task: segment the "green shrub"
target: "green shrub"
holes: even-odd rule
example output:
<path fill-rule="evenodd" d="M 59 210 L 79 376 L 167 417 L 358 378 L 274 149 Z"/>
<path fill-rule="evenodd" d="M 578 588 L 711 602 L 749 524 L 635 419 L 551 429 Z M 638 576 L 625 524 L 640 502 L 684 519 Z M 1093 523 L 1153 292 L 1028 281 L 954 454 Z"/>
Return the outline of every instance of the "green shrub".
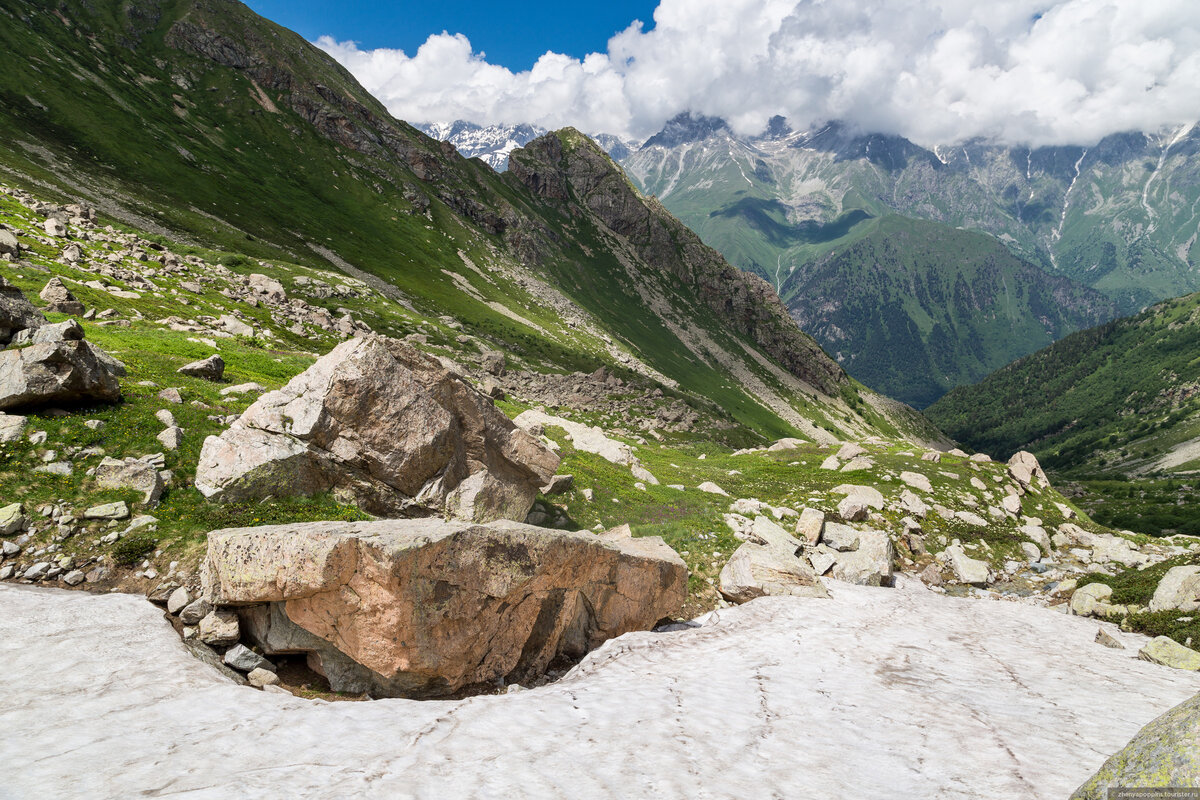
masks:
<path fill-rule="evenodd" d="M 154 551 L 158 544 L 158 539 L 148 533 L 134 533 L 119 540 L 113 548 L 112 553 L 116 563 L 127 566 L 131 566 Z"/>

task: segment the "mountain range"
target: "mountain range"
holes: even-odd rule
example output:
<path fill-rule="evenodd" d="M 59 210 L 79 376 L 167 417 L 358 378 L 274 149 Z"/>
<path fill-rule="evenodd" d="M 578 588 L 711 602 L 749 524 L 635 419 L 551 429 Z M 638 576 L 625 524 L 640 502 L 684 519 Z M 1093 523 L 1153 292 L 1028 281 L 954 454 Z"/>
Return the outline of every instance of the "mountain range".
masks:
<path fill-rule="evenodd" d="M 375 284 L 441 341 L 467 334 L 482 338 L 523 368 L 541 372 L 593 371 L 603 365 L 675 393 L 745 439 L 795 435 L 833 439 L 876 432 L 939 437 L 917 414 L 858 386 L 793 322 L 768 284 L 729 265 L 656 202 L 642 196 L 597 144 L 571 130 L 544 135 L 509 155 L 521 168 L 502 175 L 394 118 L 338 64 L 295 34 L 258 17 L 234 0 L 150 0 L 136 4 L 79 2 L 46 8 L 5 1 L 0 37 L 12 63 L 0 76 L 1 175 L 66 200 L 85 200 L 115 219 L 210 247 L 342 271 Z"/>

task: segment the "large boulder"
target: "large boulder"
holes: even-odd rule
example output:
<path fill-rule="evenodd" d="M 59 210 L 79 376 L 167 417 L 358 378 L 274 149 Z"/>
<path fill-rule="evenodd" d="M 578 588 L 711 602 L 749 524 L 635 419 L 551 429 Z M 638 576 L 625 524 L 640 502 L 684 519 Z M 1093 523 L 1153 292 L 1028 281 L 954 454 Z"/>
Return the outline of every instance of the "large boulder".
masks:
<path fill-rule="evenodd" d="M 1027 451 L 1018 451 L 1008 461 L 1008 474 L 1026 490 L 1033 490 L 1049 486 L 1049 479 L 1035 456 Z"/>
<path fill-rule="evenodd" d="M 678 610 L 686 597 L 687 570 L 679 556 L 656 537 L 638 539 L 558 532 L 504 520 L 485 525 L 429 519 L 349 523 L 327 522 L 221 530 L 210 533 L 202 575 L 205 599 L 219 607 L 271 604 L 270 615 L 282 616 L 361 667 L 351 675 L 380 695 L 435 696 L 493 680 L 524 681 L 541 674 L 556 657 L 579 657 L 606 640 L 632 630 L 646 629 Z M 342 663 L 329 677 L 334 690 L 346 690 L 336 676 L 347 671 Z M 307 650 L 302 637 L 290 636 L 291 648 Z"/>
<path fill-rule="evenodd" d="M 99 348 L 83 340 L 83 329 L 73 320 L 61 323 L 23 330 L 13 337 L 13 344 L 21 347 L 0 352 L 0 410 L 51 405 L 69 405 L 93 401 L 114 402 L 120 398 L 119 376 L 126 374 L 123 365 Z"/>
<path fill-rule="evenodd" d="M 59 277 L 56 276 L 50 279 L 39 294 L 40 299 L 46 303 L 46 311 L 74 315 L 83 315 L 85 310 L 84 306 L 70 291 L 63 283 Z"/>
<path fill-rule="evenodd" d="M 895 557 L 894 548 L 890 538 L 886 533 L 875 530 L 856 531 L 857 543 L 853 548 L 844 550 L 834 550 L 828 554 L 834 559 L 828 575 L 836 580 L 862 585 L 875 586 L 891 586 L 893 581 L 893 564 Z M 839 528 L 848 527 L 833 523 L 826 523 L 826 535 Z"/>
<path fill-rule="evenodd" d="M 257 498 L 286 493 L 304 495 L 327 491 L 374 514 L 389 516 L 424 516 L 443 513 L 477 522 L 525 518 L 540 487 L 546 485 L 557 469 L 559 458 L 497 410 L 489 400 L 435 360 L 392 338 L 372 336 L 345 341 L 281 389 L 263 395 L 225 432 L 204 442 L 194 484 L 207 497 L 221 501 Z"/>
<path fill-rule="evenodd" d="M 1158 787 L 1200 787 L 1200 693 L 1158 717 L 1141 729 L 1125 747 L 1107 760 L 1102 767 L 1071 796 L 1071 800 L 1108 800 L 1110 788 L 1129 787 L 1147 788 Z M 1180 796 L 1187 796 L 1187 789 L 1180 789 Z M 1133 791 L 1126 796 L 1137 796 Z M 1157 795 L 1167 798 L 1170 794 Z"/>
<path fill-rule="evenodd" d="M 1193 671 L 1200 671 L 1200 653 L 1165 636 L 1158 636 L 1146 644 L 1138 653 L 1138 658 L 1153 663 L 1177 669 Z"/>
<path fill-rule="evenodd" d="M 0 345 L 7 345 L 17 332 L 46 324 L 46 318 L 26 297 L 19 288 L 12 286 L 0 275 Z"/>
<path fill-rule="evenodd" d="M 722 569 L 719 576 L 719 592 L 728 600 L 735 603 L 744 603 L 757 597 L 786 595 L 806 597 L 828 597 L 828 592 L 818 576 L 800 554 L 803 543 L 765 517 L 758 516 L 748 534 L 748 541 L 740 546 Z"/>
<path fill-rule="evenodd" d="M 1176 566 L 1167 571 L 1159 583 L 1149 604 L 1150 610 L 1154 612 L 1170 610 L 1189 612 L 1200 610 L 1200 565 Z"/>

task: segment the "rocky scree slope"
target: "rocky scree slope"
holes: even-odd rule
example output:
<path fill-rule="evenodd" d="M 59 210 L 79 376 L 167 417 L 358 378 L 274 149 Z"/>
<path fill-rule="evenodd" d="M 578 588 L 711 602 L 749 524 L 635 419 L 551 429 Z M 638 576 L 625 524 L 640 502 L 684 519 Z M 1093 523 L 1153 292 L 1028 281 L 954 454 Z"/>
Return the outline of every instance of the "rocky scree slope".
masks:
<path fill-rule="evenodd" d="M 82 3 L 65 1 L 52 8 L 0 7 L 11 22 L 0 35 L 19 67 L 0 76 L 5 113 L 0 116 L 0 170 L 58 200 L 82 199 L 140 228 L 251 256 L 346 272 L 427 320 L 447 315 L 530 367 L 543 371 L 591 373 L 601 367 L 644 376 L 753 436 L 853 437 L 875 433 L 938 437 L 918 417 L 852 385 L 818 380 L 838 374 L 815 346 L 786 353 L 778 345 L 803 338 L 779 327 L 777 317 L 750 309 L 760 292 L 735 282 L 678 282 L 672 268 L 698 274 L 717 270 L 711 252 L 689 246 L 668 265 L 645 261 L 667 253 L 617 243 L 618 235 L 570 201 L 543 197 L 395 120 L 326 54 L 232 0 L 201 0 Z M 727 301 L 741 317 L 737 329 L 713 310 Z M 659 206 L 645 206 L 658 227 L 676 225 Z"/>

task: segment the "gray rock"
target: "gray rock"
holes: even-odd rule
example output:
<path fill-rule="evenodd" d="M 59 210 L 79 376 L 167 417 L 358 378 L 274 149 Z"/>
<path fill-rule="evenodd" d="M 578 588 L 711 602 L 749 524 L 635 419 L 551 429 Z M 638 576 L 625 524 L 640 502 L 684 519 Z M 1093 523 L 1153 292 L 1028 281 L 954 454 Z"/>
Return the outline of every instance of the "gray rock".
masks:
<path fill-rule="evenodd" d="M 167 599 L 166 607 L 169 614 L 177 614 L 185 608 L 191 601 L 191 597 L 186 587 L 180 586 L 173 591 Z"/>
<path fill-rule="evenodd" d="M 1160 581 L 1149 604 L 1150 611 L 1155 612 L 1169 610 L 1188 612 L 1200 610 L 1200 565 L 1186 565 L 1170 568 Z"/>
<path fill-rule="evenodd" d="M 1113 649 L 1125 649 L 1125 645 L 1117 638 L 1102 628 L 1097 631 L 1095 639 L 1096 642 L 1106 647 Z"/>
<path fill-rule="evenodd" d="M 8 580 L 14 577 L 16 572 L 16 567 L 12 564 L 8 564 L 0 568 L 0 580 Z"/>
<path fill-rule="evenodd" d="M 569 474 L 553 476 L 547 485 L 542 488 L 542 494 L 549 496 L 566 493 L 572 489 L 573 485 L 573 475 Z"/>
<path fill-rule="evenodd" d="M 239 640 L 239 626 L 237 614 L 232 611 L 221 609 L 216 609 L 211 611 L 199 621 L 199 638 L 201 642 L 213 646 L 233 645 Z"/>
<path fill-rule="evenodd" d="M 46 303 L 45 311 L 75 315 L 82 315 L 85 310 L 84 306 L 69 290 L 57 276 L 49 280 L 39 294 L 40 299 Z"/>
<path fill-rule="evenodd" d="M 1021 542 L 1020 545 L 1022 551 L 1027 560 L 1031 562 L 1036 562 L 1040 560 L 1042 556 L 1042 553 L 1038 546 L 1030 542 Z"/>
<path fill-rule="evenodd" d="M 809 543 L 815 545 L 820 541 L 825 523 L 825 514 L 822 510 L 805 507 L 802 511 L 796 526 L 796 533 Z"/>
<path fill-rule="evenodd" d="M 960 583 L 980 586 L 988 584 L 990 576 L 990 570 L 987 562 L 969 557 L 961 545 L 951 545 L 944 550 L 944 554 L 949 561 L 956 578 Z"/>
<path fill-rule="evenodd" d="M 747 542 L 739 547 L 720 572 L 718 589 L 723 597 L 733 603 L 744 603 L 757 597 L 786 595 L 823 598 L 828 596 L 827 590 L 809 563 L 796 555 L 799 542 L 783 532 L 783 536 L 771 536 L 765 543 Z"/>
<path fill-rule="evenodd" d="M 63 576 L 63 582 L 71 586 L 75 586 L 81 584 L 85 581 L 85 574 L 80 570 L 76 569 L 69 572 Z"/>
<path fill-rule="evenodd" d="M 22 550 L 21 546 L 16 543 L 9 540 L 6 540 L 0 543 L 0 554 L 5 558 L 12 558 L 20 554 Z"/>
<path fill-rule="evenodd" d="M 848 496 L 839 502 L 837 509 L 842 519 L 850 522 L 866 520 L 870 514 L 870 507 L 865 500 L 858 496 Z"/>
<path fill-rule="evenodd" d="M 1095 774 L 1072 794 L 1071 800 L 1107 800 L 1118 795 L 1109 790 L 1124 787 L 1200 787 L 1200 693 L 1153 720 L 1141 729 L 1123 749 L 1109 758 Z"/>
<path fill-rule="evenodd" d="M 278 675 L 274 671 L 259 667 L 250 670 L 247 676 L 247 680 L 251 686 L 266 689 L 277 689 L 280 682 Z"/>
<path fill-rule="evenodd" d="M 826 522 L 821 541 L 833 550 L 841 552 L 849 552 L 857 549 L 859 545 L 859 531 L 841 523 Z"/>
<path fill-rule="evenodd" d="M 0 411 L 0 443 L 9 443 L 20 440 L 27 424 L 27 417 L 18 415 L 5 414 Z"/>
<path fill-rule="evenodd" d="M 23 330 L 40 327 L 48 322 L 42 313 L 36 309 L 19 289 L 0 276 L 0 345 L 7 345 L 15 334 Z"/>
<path fill-rule="evenodd" d="M 264 497 L 285 491 L 304 496 L 326 491 L 359 504 L 368 513 L 387 516 L 426 515 L 433 511 L 475 521 L 526 517 L 539 489 L 553 477 L 560 459 L 497 410 L 493 404 L 435 360 L 398 341 L 373 335 L 344 342 L 280 390 L 261 396 L 224 434 L 204 441 L 194 485 L 207 497 L 221 501 Z"/>
<path fill-rule="evenodd" d="M 115 502 L 103 504 L 91 507 L 87 509 L 83 512 L 83 518 L 93 520 L 120 520 L 128 518 L 130 514 L 128 506 L 124 501 L 119 501 Z"/>
<path fill-rule="evenodd" d="M 27 529 L 30 521 L 24 511 L 22 503 L 13 503 L 0 508 L 0 536 L 9 536 Z"/>
<path fill-rule="evenodd" d="M 247 673 L 257 669 L 267 670 L 273 672 L 275 668 L 270 661 L 241 644 L 234 644 L 224 655 L 223 660 L 225 664 L 233 668 Z"/>
<path fill-rule="evenodd" d="M 34 581 L 41 580 L 47 576 L 51 568 L 50 562 L 39 562 L 34 564 L 23 573 L 22 577 L 26 580 Z"/>
<path fill-rule="evenodd" d="M 155 436 L 166 450 L 173 451 L 177 450 L 183 441 L 183 430 L 177 426 L 173 426 L 165 429 Z"/>
<path fill-rule="evenodd" d="M 114 402 L 120 398 L 119 376 L 125 371 L 122 365 L 89 342 L 65 338 L 59 341 L 36 343 L 17 349 L 0 352 L 0 410 L 29 406 L 68 405 L 88 401 Z M 47 328 L 57 329 L 68 335 L 78 325 L 72 321 Z"/>
<path fill-rule="evenodd" d="M 504 375 L 506 370 L 506 361 L 503 354 L 495 351 L 490 351 L 484 354 L 482 361 L 482 365 L 485 371 L 492 375 L 499 377 Z"/>
<path fill-rule="evenodd" d="M 1111 587 L 1105 584 L 1091 583 L 1076 589 L 1071 598 L 1070 607 L 1073 613 L 1080 616 L 1107 616 L 1107 610 L 1112 607 L 1106 602 L 1112 597 L 1113 591 Z"/>
<path fill-rule="evenodd" d="M 178 373 L 215 382 L 222 381 L 226 364 L 219 354 L 214 354 L 204 359 L 190 363 L 178 369 Z"/>
<path fill-rule="evenodd" d="M 106 489 L 131 489 L 143 493 L 143 503 L 149 506 L 155 505 L 161 497 L 164 490 L 162 479 L 155 467 L 139 459 L 130 457 L 120 460 L 105 456 L 95 470 L 94 477 L 99 487 Z"/>
<path fill-rule="evenodd" d="M 1138 658 L 1153 663 L 1177 669 L 1193 671 L 1200 671 L 1200 653 L 1184 646 L 1165 636 L 1158 636 L 1145 645 L 1138 653 Z"/>
<path fill-rule="evenodd" d="M 197 598 L 189 603 L 180 610 L 179 615 L 180 621 L 187 625 L 195 625 L 199 624 L 201 620 L 209 614 L 212 609 L 211 604 L 203 598 Z"/>
<path fill-rule="evenodd" d="M 893 579 L 894 548 L 889 536 L 881 531 L 870 530 L 857 532 L 857 546 L 854 550 L 834 553 L 835 562 L 828 574 L 834 579 L 859 585 L 876 586 L 891 586 Z"/>
<path fill-rule="evenodd" d="M 48 236 L 57 237 L 63 237 L 67 236 L 67 226 L 63 221 L 54 216 L 50 216 L 45 219 L 43 223 L 43 228 Z"/>
<path fill-rule="evenodd" d="M 20 246 L 19 241 L 14 234 L 4 228 L 0 228 L 0 255 L 9 255 L 15 258 L 19 256 L 20 252 Z"/>

